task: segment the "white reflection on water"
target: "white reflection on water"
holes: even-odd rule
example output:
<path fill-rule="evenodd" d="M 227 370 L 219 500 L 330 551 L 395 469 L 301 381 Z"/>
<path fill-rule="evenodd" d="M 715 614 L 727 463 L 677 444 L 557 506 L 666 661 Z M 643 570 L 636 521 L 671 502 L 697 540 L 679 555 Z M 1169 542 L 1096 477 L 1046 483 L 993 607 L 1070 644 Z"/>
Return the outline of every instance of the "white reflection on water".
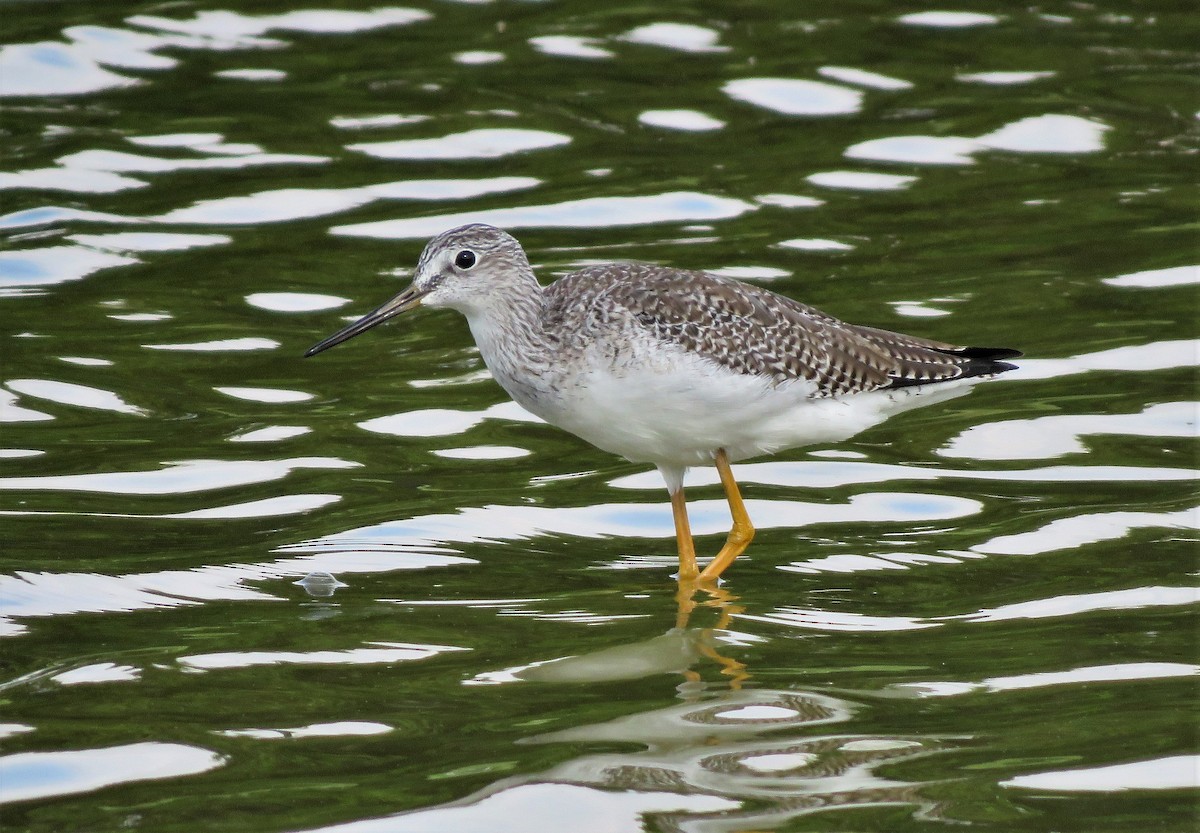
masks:
<path fill-rule="evenodd" d="M 948 622 L 988 623 L 1022 619 L 1036 619 L 1078 615 L 1097 611 L 1138 609 L 1150 607 L 1189 605 L 1200 601 L 1200 587 L 1140 587 L 1124 590 L 1043 598 L 970 613 L 932 617 L 882 616 L 790 606 L 782 607 L 763 615 L 740 613 L 735 615 L 735 619 L 821 631 L 880 632 L 909 631 L 937 627 Z"/>
<path fill-rule="evenodd" d="M 440 457 L 451 459 L 483 460 L 510 459 L 527 456 L 531 454 L 529 450 L 522 448 L 507 446 L 468 446 L 434 450 L 432 453 Z"/>
<path fill-rule="evenodd" d="M 488 419 L 499 419 L 509 421 L 541 423 L 541 419 L 525 411 L 513 402 L 501 402 L 480 411 L 472 411 L 448 409 L 425 409 L 374 418 L 358 423 L 358 427 L 371 432 L 399 436 L 432 437 L 462 434 Z"/>
<path fill-rule="evenodd" d="M 648 618 L 651 614 L 603 614 L 581 609 L 571 609 L 551 612 L 543 611 L 524 610 L 519 608 L 506 608 L 498 613 L 499 616 L 526 618 L 542 621 L 566 623 L 594 626 L 601 625 L 620 620 L 644 618 Z"/>
<path fill-rule="evenodd" d="M 860 90 L 810 80 L 782 78 L 747 78 L 730 81 L 723 85 L 722 90 L 732 98 L 783 114 L 815 116 L 850 114 L 860 111 L 862 107 L 863 94 Z"/>
<path fill-rule="evenodd" d="M 0 216 L 0 228 L 6 229 L 77 222 L 124 223 L 127 219 L 119 215 L 55 206 L 44 206 L 23 210 Z M 4 174 L 0 174 L 0 182 L 3 182 Z"/>
<path fill-rule="evenodd" d="M 436 547 L 372 542 L 362 547 L 349 542 L 332 549 L 259 563 L 223 565 L 118 576 L 83 573 L 18 572 L 13 575 L 0 575 L 0 637 L 24 633 L 25 627 L 13 619 L 77 614 L 81 612 L 124 612 L 200 604 L 204 601 L 274 601 L 280 598 L 248 586 L 247 582 L 300 578 L 316 571 L 347 573 L 368 573 L 474 564 L 475 560 L 442 552 Z"/>
<path fill-rule="evenodd" d="M 186 494 L 266 482 L 282 479 L 297 469 L 343 469 L 355 467 L 361 464 L 335 458 L 323 457 L 303 457 L 278 460 L 243 461 L 223 460 L 196 460 L 172 462 L 157 470 L 117 472 L 100 472 L 66 475 L 47 475 L 0 478 L 0 490 L 41 490 L 102 493 L 114 495 L 153 495 Z"/>
<path fill-rule="evenodd" d="M 984 147 L 1015 152 L 1046 153 L 1088 153 L 1103 150 L 1103 135 L 1112 127 L 1096 119 L 1087 119 L 1076 116 L 1051 114 L 1023 119 L 977 138 Z"/>
<path fill-rule="evenodd" d="M 190 206 L 175 209 L 152 219 L 165 223 L 226 225 L 231 224 L 250 225 L 320 217 L 349 211 L 380 200 L 457 200 L 534 188 L 542 181 L 532 177 L 496 177 L 483 179 L 410 180 L 339 189 L 294 188 L 265 191 L 243 196 L 225 197 L 199 201 Z"/>
<path fill-rule="evenodd" d="M 305 312 L 335 309 L 349 303 L 350 299 L 336 296 L 314 293 L 282 292 L 254 293 L 245 297 L 247 303 L 258 308 L 278 312 Z"/>
<path fill-rule="evenodd" d="M 45 41 L 36 43 L 12 44 L 0 48 L 0 97 L 24 96 L 73 95 L 137 85 L 137 80 L 107 70 L 80 44 L 68 44 Z"/>
<path fill-rule="evenodd" d="M 451 58 L 457 63 L 465 65 L 484 65 L 497 63 L 506 60 L 505 54 L 497 51 L 483 50 L 473 50 L 455 53 Z"/>
<path fill-rule="evenodd" d="M 373 736 L 394 732 L 394 727 L 381 723 L 366 721 L 338 721 L 340 722 L 312 724 L 300 727 L 275 729 L 249 729 L 214 731 L 215 734 L 227 737 L 244 737 L 267 740 L 280 739 L 298 739 L 319 737 Z"/>
<path fill-rule="evenodd" d="M 63 30 L 68 42 L 19 43 L 0 47 L 0 96 L 18 97 L 76 95 L 136 85 L 141 81 L 110 71 L 107 67 L 147 70 L 168 70 L 179 64 L 176 58 L 155 54 L 155 50 L 170 48 L 225 50 L 286 46 L 285 42 L 257 37 L 273 29 L 332 34 L 362 31 L 386 26 L 405 25 L 430 18 L 426 11 L 400 8 L 380 8 L 365 12 L 322 10 L 299 11 L 276 15 L 249 16 L 227 11 L 205 11 L 188 20 L 142 15 L 127 18 L 127 23 L 150 31 L 93 26 L 74 26 Z"/>
<path fill-rule="evenodd" d="M 1122 538 L 1138 528 L 1200 529 L 1200 506 L 1172 512 L 1150 512 L 1122 511 L 1078 515 L 1055 520 L 1037 530 L 997 537 L 971 547 L 972 552 L 988 554 L 1029 555 L 1079 547 L 1103 541 Z"/>
<path fill-rule="evenodd" d="M 1148 406 L 1138 414 L 1062 414 L 1028 419 L 1006 420 L 973 426 L 965 430 L 937 452 L 943 456 L 987 460 L 1045 459 L 1088 451 L 1081 438 L 1087 435 L 1110 434 L 1126 436 L 1165 437 L 1196 437 L 1200 417 L 1200 402 L 1185 401 L 1164 403 Z"/>
<path fill-rule="evenodd" d="M 784 753 L 755 755 L 745 758 L 741 762 L 742 766 L 756 772 L 765 773 L 772 773 L 785 772 L 815 763 L 817 756 L 813 753 L 795 752 L 793 753 Z"/>
<path fill-rule="evenodd" d="M 615 57 L 615 53 L 598 45 L 601 41 L 595 38 L 563 35 L 532 36 L 528 41 L 536 50 L 544 54 L 565 57 L 588 59 L 603 59 Z"/>
<path fill-rule="evenodd" d="M 262 428 L 235 435 L 228 439 L 232 442 L 275 442 L 293 438 L 310 433 L 312 429 L 305 426 L 267 426 Z"/>
<path fill-rule="evenodd" d="M 101 64 L 114 67 L 144 70 L 156 70 L 169 69 L 177 65 L 178 61 L 171 57 L 153 54 L 151 50 L 167 45 L 185 46 L 189 43 L 185 39 L 174 38 L 164 39 L 158 36 L 135 31 L 94 25 L 79 25 L 66 28 L 63 33 L 73 42 L 73 46 L 79 54 L 86 54 Z"/>
<path fill-rule="evenodd" d="M 837 66 L 823 66 L 818 69 L 818 75 L 846 83 L 882 90 L 902 90 L 912 88 L 913 84 L 909 81 L 857 68 Z"/>
<path fill-rule="evenodd" d="M 912 164 L 941 165 L 973 165 L 974 161 L 972 154 L 981 148 L 976 141 L 968 138 L 951 136 L 935 136 L 907 135 L 868 140 L 852 146 L 845 151 L 846 158 Z"/>
<path fill-rule="evenodd" d="M 668 110 L 648 110 L 639 114 L 638 121 L 648 126 L 687 132 L 702 132 L 718 130 L 726 126 L 724 122 L 700 111 L 684 109 L 672 109 Z"/>
<path fill-rule="evenodd" d="M 202 11 L 190 20 L 139 15 L 128 18 L 127 22 L 135 25 L 215 39 L 226 48 L 242 43 L 256 46 L 265 45 L 279 45 L 277 41 L 268 43 L 241 40 L 275 30 L 306 32 L 322 34 L 345 34 L 392 26 L 405 25 L 430 19 L 432 15 L 422 10 L 398 7 L 381 7 L 366 11 L 332 10 L 315 9 L 293 11 L 280 14 L 254 16 L 228 11 Z"/>
<path fill-rule="evenodd" d="M 41 421 L 46 421 L 54 419 L 53 415 L 23 407 L 16 404 L 18 400 L 16 395 L 0 387 L 0 423 L 7 423 Z"/>
<path fill-rule="evenodd" d="M 324 494 L 292 494 L 182 512 L 161 514 L 149 513 L 59 511 L 15 510 L 0 510 L 0 515 L 21 516 L 64 516 L 106 518 L 198 520 L 260 518 L 310 512 L 342 500 L 340 495 Z"/>
<path fill-rule="evenodd" d="M 1103 279 L 1103 283 L 1113 286 L 1123 287 L 1156 288 L 1194 285 L 1200 283 L 1200 265 L 1191 265 L 1144 271 Z"/>
<path fill-rule="evenodd" d="M 326 494 L 296 494 L 279 496 L 257 500 L 158 516 L 165 519 L 200 520 L 258 518 L 310 512 L 325 507 L 342 499 L 340 495 Z"/>
<path fill-rule="evenodd" d="M 755 205 L 741 200 L 693 192 L 672 192 L 654 195 L 625 197 L 597 197 L 550 204 L 465 212 L 418 218 L 382 221 L 333 227 L 332 234 L 397 239 L 425 238 L 455 226 L 478 222 L 487 223 L 508 229 L 527 228 L 605 228 L 671 222 L 724 219 L 738 216 L 756 209 Z"/>
<path fill-rule="evenodd" d="M 230 147 L 225 141 L 224 134 L 214 132 L 212 133 L 179 133 L 144 135 L 126 137 L 129 142 L 141 146 L 156 147 L 187 148 L 217 152 L 225 152 Z M 257 152 L 261 149 L 256 145 L 244 145 L 238 144 L 235 153 Z"/>
<path fill-rule="evenodd" d="M 960 564 L 960 559 L 945 556 L 917 553 L 887 552 L 870 555 L 840 554 L 797 562 L 777 567 L 780 571 L 806 574 L 829 573 L 854 573 L 866 571 L 891 570 L 907 570 L 911 565 L 930 564 Z"/>
<path fill-rule="evenodd" d="M 908 317 L 940 317 L 950 315 L 951 311 L 929 306 L 924 301 L 895 301 L 889 302 L 896 314 Z"/>
<path fill-rule="evenodd" d="M 844 171 L 828 171 L 810 175 L 806 178 L 808 182 L 822 187 L 851 190 L 902 190 L 917 181 L 918 177 L 868 172 Z"/>
<path fill-rule="evenodd" d="M 307 652 L 293 651 L 236 651 L 184 656 L 177 658 L 180 664 L 191 670 L 208 670 L 249 667 L 267 665 L 389 664 L 427 659 L 443 653 L 468 651 L 472 649 L 453 646 L 383 642 L 368 642 L 373 647 L 338 650 L 324 650 Z"/>
<path fill-rule="evenodd" d="M 268 350 L 279 347 L 280 343 L 272 339 L 256 337 L 244 337 L 240 338 L 221 339 L 203 342 L 164 344 L 144 344 L 143 347 L 156 350 L 190 352 L 214 352 Z"/>
<path fill-rule="evenodd" d="M 263 68 L 224 69 L 213 73 L 215 77 L 236 80 L 273 82 L 285 80 L 287 76 L 287 72 L 280 70 Z"/>
<path fill-rule="evenodd" d="M 1056 792 L 1118 792 L 1128 790 L 1174 790 L 1200 787 L 1200 755 L 1181 755 L 1157 759 L 1083 769 L 1045 772 L 1019 776 L 998 783 L 1002 786 Z"/>
<path fill-rule="evenodd" d="M 1077 116 L 1049 114 L 1020 120 L 978 137 L 905 135 L 868 140 L 849 147 L 844 154 L 848 158 L 908 164 L 951 165 L 974 165 L 973 154 L 990 149 L 1027 153 L 1089 153 L 1103 150 L 1103 134 L 1111 128 L 1102 122 Z"/>
<path fill-rule="evenodd" d="M 1135 662 L 1097 666 L 1081 667 L 1065 671 L 1041 672 L 985 679 L 978 683 L 962 682 L 925 682 L 903 683 L 892 686 L 889 690 L 912 694 L 921 697 L 943 697 L 978 692 L 993 693 L 1061 685 L 1077 685 L 1091 683 L 1148 680 L 1200 675 L 1200 665 L 1171 662 Z"/>
<path fill-rule="evenodd" d="M 637 27 L 621 36 L 620 39 L 632 43 L 659 46 L 686 52 L 700 53 L 726 52 L 729 48 L 718 44 L 719 34 L 716 30 L 691 24 L 660 22 Z"/>
<path fill-rule="evenodd" d="M 153 322 L 170 320 L 173 316 L 168 313 L 120 313 L 118 314 L 109 314 L 107 317 L 113 320 L 129 322 Z"/>
<path fill-rule="evenodd" d="M 18 189 L 60 191 L 75 193 L 111 193 L 145 187 L 149 184 L 143 180 L 106 171 L 97 171 L 61 168 L 43 168 L 9 172 L 0 172 L 0 190 L 14 190 Z M 88 219 L 106 219 L 106 215 L 69 209 L 56 209 L 60 211 L 73 211 L 78 215 L 91 215 Z M 33 209 L 19 214 L 26 214 L 40 209 Z"/>
<path fill-rule="evenodd" d="M 895 616 L 876 616 L 864 614 L 795 607 L 783 607 L 763 615 L 749 614 L 738 614 L 737 619 L 820 631 L 875 632 L 892 632 L 916 630 L 937 627 L 938 623 L 911 617 Z"/>
<path fill-rule="evenodd" d="M 728 266 L 705 270 L 711 274 L 747 281 L 769 281 L 789 277 L 794 273 L 786 270 L 773 267 L 759 266 Z"/>
<path fill-rule="evenodd" d="M 1002 19 L 994 15 L 974 12 L 950 11 L 928 11 L 901 15 L 897 19 L 900 23 L 911 26 L 928 27 L 943 29 L 967 28 L 997 24 Z"/>
<path fill-rule="evenodd" d="M 272 388 L 244 387 L 223 387 L 219 386 L 212 388 L 216 391 L 237 399 L 266 403 L 292 403 L 306 401 L 313 399 L 315 395 L 304 391 Z"/>
<path fill-rule="evenodd" d="M 853 245 L 839 241 L 819 238 L 797 238 L 781 241 L 776 245 L 782 248 L 804 251 L 848 251 L 854 249 Z"/>
<path fill-rule="evenodd" d="M 381 114 L 369 116 L 354 117 L 348 116 L 338 116 L 330 118 L 329 122 L 331 126 L 341 129 L 354 130 L 384 128 L 418 123 L 429 120 L 431 116 L 419 114 Z"/>
<path fill-rule="evenodd" d="M 59 360 L 66 363 L 83 366 L 104 367 L 113 366 L 114 362 L 110 360 L 93 357 L 67 356 L 59 356 Z"/>
<path fill-rule="evenodd" d="M 963 82 L 1002 86 L 1024 84 L 1054 76 L 1057 72 L 1051 71 L 995 71 L 991 72 L 966 73 L 955 75 L 956 79 Z"/>
<path fill-rule="evenodd" d="M 53 675 L 50 679 L 62 685 L 92 684 L 99 683 L 135 681 L 141 677 L 141 670 L 135 667 L 126 665 L 117 665 L 111 662 L 103 662 L 73 669 Z"/>
<path fill-rule="evenodd" d="M 138 781 L 177 777 L 205 772 L 223 765 L 226 759 L 212 751 L 193 746 L 172 743 L 145 742 L 107 748 L 48 752 L 27 752 L 0 757 L 0 804 L 93 791 L 108 786 Z"/>
<path fill-rule="evenodd" d="M 785 208 L 800 208 L 817 207 L 825 204 L 824 200 L 807 196 L 783 193 L 761 194 L 755 197 L 755 201 L 762 205 L 767 205 Z"/>
<path fill-rule="evenodd" d="M 527 504 L 465 507 L 456 512 L 419 516 L 341 532 L 285 548 L 285 550 L 328 550 L 352 544 L 360 545 L 373 542 L 417 546 L 488 541 L 520 541 L 544 535 L 564 534 L 586 538 L 611 537 L 674 539 L 674 527 L 665 504 L 601 504 L 586 506 L 553 508 Z M 819 524 L 889 522 L 911 523 L 960 518 L 980 511 L 981 503 L 963 498 L 924 494 L 865 493 L 852 496 L 843 504 L 773 500 L 747 500 L 747 509 L 759 529 L 781 528 L 796 529 Z M 728 532 L 728 508 L 724 499 L 691 501 L 689 509 L 693 531 L 697 536 Z"/>
<path fill-rule="evenodd" d="M 385 141 L 347 145 L 348 150 L 360 152 L 377 158 L 416 160 L 476 159 L 491 159 L 528 151 L 560 146 L 572 142 L 569 136 L 551 131 L 509 128 L 482 128 L 435 138 Z"/>
<path fill-rule="evenodd" d="M 79 279 L 102 269 L 128 265 L 139 262 L 136 258 L 109 252 L 97 251 L 88 247 L 72 245 L 68 246 L 52 246 L 26 250 L 10 249 L 0 252 L 0 294 L 13 294 L 39 287 L 48 286 Z"/>
<path fill-rule="evenodd" d="M 145 409 L 126 403 L 117 393 L 84 385 L 41 379 L 12 379 L 5 382 L 6 386 L 17 393 L 71 406 L 142 416 L 149 415 Z"/>
<path fill-rule="evenodd" d="M 133 232 L 103 234 L 80 234 L 68 235 L 67 239 L 89 247 L 113 251 L 144 252 L 185 250 L 195 248 L 232 243 L 232 237 L 220 234 L 196 234 Z"/>
<path fill-rule="evenodd" d="M 1022 619 L 1035 619 L 1082 614 L 1095 611 L 1136 609 L 1150 607 L 1184 605 L 1200 603 L 1200 588 L 1194 587 L 1142 587 L 1114 591 L 1060 596 L 1017 603 L 957 616 L 938 617 L 946 620 L 959 619 L 974 622 L 992 622 Z"/>
<path fill-rule="evenodd" d="M 863 462 L 833 458 L 837 461 L 817 461 L 738 463 L 734 468 L 739 482 L 819 490 L 859 484 L 957 479 L 1026 483 L 1031 482 L 1075 482 L 1084 483 L 1107 482 L 1148 482 L 1194 480 L 1200 478 L 1200 471 L 1184 468 L 1117 466 L 1048 466 L 1043 468 L 992 471 Z M 609 486 L 625 489 L 662 490 L 662 480 L 656 472 L 641 472 L 609 480 Z M 687 486 L 710 486 L 720 483 L 714 468 L 689 469 L 686 481 Z M 829 452 L 812 452 L 811 456 L 829 457 Z"/>
<path fill-rule="evenodd" d="M 213 155 L 194 157 L 156 157 L 111 150 L 85 150 L 57 159 L 59 167 L 27 170 L 0 174 L 0 188 L 26 188 L 60 190 L 85 193 L 107 193 L 146 186 L 146 182 L 120 175 L 127 173 L 167 173 L 186 170 L 209 169 L 238 169 L 248 167 L 299 164 L 318 164 L 330 161 L 328 157 L 296 154 L 277 154 L 263 152 L 259 146 L 251 144 L 225 144 L 220 134 L 171 134 L 164 136 L 131 137 L 129 141 L 144 146 L 174 148 Z"/>
<path fill-rule="evenodd" d="M 1148 371 L 1187 367 L 1195 367 L 1200 359 L 1200 340 L 1162 341 L 1116 348 L 1059 359 L 1036 359 L 1022 358 L 1016 370 L 1006 373 L 1003 379 L 1010 381 L 1058 378 L 1089 371 Z"/>
<path fill-rule="evenodd" d="M 432 831 L 453 831 L 457 833 L 562 833 L 565 829 L 575 833 L 608 833 L 645 829 L 643 823 L 647 815 L 677 811 L 701 814 L 737 808 L 740 802 L 708 796 L 687 795 L 661 791 L 636 791 L 617 792 L 569 783 L 545 782 L 513 786 L 449 805 L 422 810 L 412 814 L 346 823 L 312 830 L 308 833 L 428 833 Z"/>
<path fill-rule="evenodd" d="M 329 162 L 330 158 L 322 156 L 255 152 L 239 155 L 222 154 L 192 158 L 155 157 L 121 151 L 103 150 L 84 150 L 58 159 L 59 164 L 70 171 L 96 171 L 128 173 L 164 173 L 190 170 L 237 169 L 259 166 L 301 164 L 319 164 Z"/>

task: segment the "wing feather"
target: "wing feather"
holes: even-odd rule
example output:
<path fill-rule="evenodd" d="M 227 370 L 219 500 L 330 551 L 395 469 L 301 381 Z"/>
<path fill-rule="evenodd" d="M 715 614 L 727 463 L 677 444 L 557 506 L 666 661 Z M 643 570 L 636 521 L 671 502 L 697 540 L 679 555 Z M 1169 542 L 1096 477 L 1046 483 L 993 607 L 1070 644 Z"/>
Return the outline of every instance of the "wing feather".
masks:
<path fill-rule="evenodd" d="M 998 359 L 1015 357 L 1020 352 L 998 348 L 970 348 L 846 323 L 822 311 L 765 289 L 705 272 L 671 269 L 643 263 L 624 263 L 590 267 L 565 277 L 546 288 L 547 315 L 558 328 L 604 329 L 616 314 L 624 317 L 629 326 L 639 326 L 663 342 L 704 357 L 738 373 L 763 377 L 776 384 L 803 379 L 816 384 L 819 396 L 835 396 L 876 389 L 933 383 L 998 372 L 1014 367 Z"/>

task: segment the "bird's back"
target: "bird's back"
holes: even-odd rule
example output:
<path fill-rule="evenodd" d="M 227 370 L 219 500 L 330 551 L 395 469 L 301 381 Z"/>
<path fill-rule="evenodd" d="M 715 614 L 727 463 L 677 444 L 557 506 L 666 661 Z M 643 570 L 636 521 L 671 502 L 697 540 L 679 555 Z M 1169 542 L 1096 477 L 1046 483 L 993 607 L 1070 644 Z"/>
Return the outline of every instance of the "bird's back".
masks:
<path fill-rule="evenodd" d="M 546 330 L 580 342 L 607 337 L 624 327 L 709 360 L 739 374 L 764 378 L 774 385 L 802 379 L 816 385 L 817 396 L 838 396 L 886 388 L 917 386 L 1004 372 L 1015 366 L 1002 360 L 1021 355 L 1019 351 L 1002 348 L 964 347 L 863 326 L 848 324 L 815 308 L 756 286 L 709 273 L 631 262 L 590 266 L 559 279 L 544 290 Z"/>

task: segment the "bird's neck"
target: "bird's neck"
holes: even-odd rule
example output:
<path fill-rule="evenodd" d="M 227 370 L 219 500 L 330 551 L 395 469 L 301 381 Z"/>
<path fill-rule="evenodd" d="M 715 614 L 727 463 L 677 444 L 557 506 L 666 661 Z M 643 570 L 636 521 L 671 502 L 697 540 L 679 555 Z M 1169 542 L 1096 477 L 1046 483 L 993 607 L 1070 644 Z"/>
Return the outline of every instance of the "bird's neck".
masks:
<path fill-rule="evenodd" d="M 488 299 L 488 305 L 465 312 L 473 336 L 483 359 L 496 381 L 522 406 L 540 415 L 543 409 L 540 404 L 545 400 L 552 370 L 551 350 L 543 319 L 544 299 L 542 287 L 531 276 L 528 283 L 498 291 Z"/>

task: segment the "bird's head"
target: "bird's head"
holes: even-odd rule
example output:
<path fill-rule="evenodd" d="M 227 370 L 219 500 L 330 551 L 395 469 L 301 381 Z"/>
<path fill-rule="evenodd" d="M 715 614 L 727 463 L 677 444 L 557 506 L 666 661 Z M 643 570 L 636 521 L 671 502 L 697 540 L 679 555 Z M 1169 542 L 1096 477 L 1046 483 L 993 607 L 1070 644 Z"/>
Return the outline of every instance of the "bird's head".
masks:
<path fill-rule="evenodd" d="M 410 286 L 376 309 L 309 349 L 305 355 L 312 356 L 349 339 L 387 320 L 419 306 L 453 308 L 469 316 L 487 309 L 492 304 L 505 302 L 506 296 L 516 288 L 531 282 L 536 285 L 528 260 L 518 241 L 503 230 L 484 224 L 471 224 L 447 231 L 430 240 L 419 259 L 415 275 Z"/>

